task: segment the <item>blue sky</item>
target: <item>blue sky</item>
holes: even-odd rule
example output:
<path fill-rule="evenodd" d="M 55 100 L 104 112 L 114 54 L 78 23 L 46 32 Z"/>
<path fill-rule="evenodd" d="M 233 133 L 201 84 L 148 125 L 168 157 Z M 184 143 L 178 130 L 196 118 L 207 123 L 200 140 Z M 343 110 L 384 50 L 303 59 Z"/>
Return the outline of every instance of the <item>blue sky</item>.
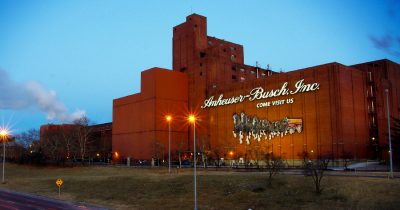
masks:
<path fill-rule="evenodd" d="M 85 112 L 94 123 L 110 122 L 112 118 L 112 99 L 140 92 L 140 72 L 152 67 L 172 68 L 172 27 L 185 21 L 185 17 L 193 12 L 208 17 L 208 35 L 244 45 L 245 64 L 255 65 L 257 60 L 264 68 L 268 63 L 273 70 L 289 71 L 336 61 L 348 65 L 386 58 L 400 64 L 400 11 L 400 2 L 391 0 L 385 1 L 374 0 L 364 1 L 327 0 L 281 1 L 114 1 L 91 0 L 43 1 L 0 0 L 0 78 L 0 82 L 12 84 L 5 87 L 0 85 L 0 117 L 13 125 L 13 129 L 16 133 L 48 123 L 56 123 L 67 120 L 69 115 Z M 6 100 L 19 100 L 26 94 L 30 95 L 24 103 L 8 104 Z M 46 112 L 49 104 L 58 104 L 53 111 L 65 115 L 53 115 Z M 32 83 L 36 94 L 32 96 Z"/>

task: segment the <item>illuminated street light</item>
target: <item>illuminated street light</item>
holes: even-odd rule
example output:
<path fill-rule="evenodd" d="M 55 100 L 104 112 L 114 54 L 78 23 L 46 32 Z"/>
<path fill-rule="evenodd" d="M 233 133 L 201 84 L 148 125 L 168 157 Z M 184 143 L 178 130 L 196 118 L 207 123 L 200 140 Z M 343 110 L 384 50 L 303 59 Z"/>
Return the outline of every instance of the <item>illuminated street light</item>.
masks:
<path fill-rule="evenodd" d="M 389 100 L 389 90 L 387 89 L 385 89 L 387 110 L 388 126 L 388 138 L 389 148 L 390 166 L 390 177 L 393 178 L 393 169 L 392 154 L 391 137 L 391 132 L 390 121 L 390 117 Z"/>
<path fill-rule="evenodd" d="M 195 131 L 195 127 L 196 117 L 193 115 L 189 115 L 188 120 L 191 123 L 193 123 L 193 139 L 194 143 L 193 148 L 194 146 L 194 153 L 193 151 L 194 157 L 194 210 L 197 210 L 197 187 L 196 166 L 197 162 L 196 158 L 196 144 Z"/>
<path fill-rule="evenodd" d="M 190 121 L 188 122 L 195 123 L 196 117 L 193 115 L 189 115 L 188 119 Z"/>
<path fill-rule="evenodd" d="M 3 165 L 2 170 L 3 168 L 2 173 L 2 182 L 4 185 L 5 181 L 5 145 L 8 134 L 8 131 L 6 129 L 2 128 L 0 131 L 0 136 L 2 140 L 3 146 Z"/>
<path fill-rule="evenodd" d="M 171 172 L 171 123 L 172 119 L 171 115 L 167 115 L 166 117 L 166 121 L 168 122 L 169 131 L 168 136 L 168 144 L 169 142 L 168 151 L 169 157 L 168 162 L 169 166 L 168 170 L 170 174 Z"/>

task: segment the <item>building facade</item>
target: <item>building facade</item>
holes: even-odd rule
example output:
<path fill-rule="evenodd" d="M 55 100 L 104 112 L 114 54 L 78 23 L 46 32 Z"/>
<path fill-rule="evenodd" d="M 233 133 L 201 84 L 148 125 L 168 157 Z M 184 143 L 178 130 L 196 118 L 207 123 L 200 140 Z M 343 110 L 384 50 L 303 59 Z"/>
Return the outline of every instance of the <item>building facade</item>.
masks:
<path fill-rule="evenodd" d="M 168 159 L 168 142 L 170 133 L 172 157 L 176 161 L 183 154 L 193 151 L 193 137 L 196 136 L 196 149 L 204 156 L 215 159 L 250 160 L 260 160 L 271 154 L 295 161 L 301 159 L 306 152 L 311 158 L 327 156 L 333 159 L 340 159 L 350 156 L 355 159 L 381 158 L 385 156 L 384 148 L 387 143 L 387 117 L 385 88 L 388 89 L 389 108 L 392 118 L 400 118 L 400 83 L 400 65 L 388 60 L 382 60 L 349 66 L 338 63 L 330 63 L 288 72 L 276 72 L 270 69 L 244 64 L 243 46 L 207 35 L 207 19 L 201 15 L 193 14 L 186 18 L 185 22 L 173 28 L 173 70 L 154 68 L 141 72 L 141 92 L 113 100 L 112 148 L 120 159 L 129 157 L 137 160 Z M 188 114 L 196 114 L 195 134 L 193 124 L 187 121 Z M 170 122 L 165 121 L 165 115 L 173 116 Z"/>

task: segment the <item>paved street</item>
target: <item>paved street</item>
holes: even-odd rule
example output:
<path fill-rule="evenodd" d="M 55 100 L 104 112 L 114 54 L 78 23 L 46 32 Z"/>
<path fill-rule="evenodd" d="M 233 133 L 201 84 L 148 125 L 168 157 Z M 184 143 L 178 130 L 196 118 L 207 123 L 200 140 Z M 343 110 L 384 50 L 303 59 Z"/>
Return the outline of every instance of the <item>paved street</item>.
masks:
<path fill-rule="evenodd" d="M 105 208 L 101 208 L 84 204 L 68 202 L 39 196 L 16 192 L 11 191 L 2 189 L 0 189 L 0 209 L 5 210 L 32 210 L 36 209 L 57 210 L 100 210 Z"/>

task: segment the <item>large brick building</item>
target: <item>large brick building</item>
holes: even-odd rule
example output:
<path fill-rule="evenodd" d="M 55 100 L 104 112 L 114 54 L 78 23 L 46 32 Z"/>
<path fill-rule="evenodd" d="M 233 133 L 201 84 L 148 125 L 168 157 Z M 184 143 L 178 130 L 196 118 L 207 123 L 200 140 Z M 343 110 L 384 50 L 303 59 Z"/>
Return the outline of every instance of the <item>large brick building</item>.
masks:
<path fill-rule="evenodd" d="M 213 158 L 222 158 L 252 160 L 261 159 L 266 154 L 278 155 L 290 160 L 301 159 L 301 154 L 307 152 L 314 158 L 328 155 L 334 159 L 340 159 L 349 153 L 356 159 L 382 158 L 382 149 L 387 143 L 387 116 L 384 90 L 389 89 L 389 105 L 392 117 L 400 118 L 400 82 L 400 65 L 388 60 L 382 60 L 349 66 L 338 63 L 330 63 L 288 72 L 278 72 L 244 64 L 243 46 L 216 38 L 207 35 L 207 22 L 205 17 L 192 13 L 185 22 L 173 28 L 173 70 L 154 68 L 141 72 L 141 92 L 113 100 L 113 119 L 112 140 L 113 152 L 118 154 L 120 158 L 130 157 L 136 159 L 165 158 L 168 154 L 168 124 L 165 119 L 165 115 L 172 115 L 171 134 L 173 159 L 177 160 L 178 151 L 193 151 L 193 129 L 186 117 L 191 113 L 196 114 L 196 148 Z"/>

